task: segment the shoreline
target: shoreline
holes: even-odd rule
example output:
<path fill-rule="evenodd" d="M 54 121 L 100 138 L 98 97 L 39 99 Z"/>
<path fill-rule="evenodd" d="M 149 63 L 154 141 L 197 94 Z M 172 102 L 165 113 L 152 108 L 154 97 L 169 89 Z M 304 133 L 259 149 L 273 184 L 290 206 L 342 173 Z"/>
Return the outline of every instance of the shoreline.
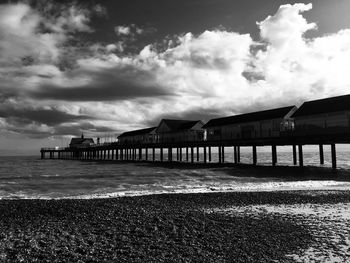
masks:
<path fill-rule="evenodd" d="M 129 193 L 122 192 L 108 193 L 88 194 L 84 195 L 61 197 L 51 197 L 53 198 L 45 197 L 22 197 L 4 198 L 0 198 L 0 203 L 3 201 L 18 201 L 22 200 L 31 201 L 46 201 L 75 200 L 104 200 L 126 198 L 135 198 L 140 197 L 159 196 L 194 195 L 227 194 L 231 194 L 238 193 L 236 194 L 252 193 L 282 193 L 315 192 L 345 192 L 350 191 L 348 186 L 341 187 L 337 186 L 332 187 L 334 188 L 329 187 L 325 188 L 320 187 L 318 188 L 297 188 L 289 189 L 291 188 L 275 189 L 270 188 L 266 189 L 249 189 L 241 190 L 243 189 L 227 190 L 214 190 L 210 189 L 207 191 L 198 191 L 194 190 L 182 191 L 182 190 L 170 192 L 158 191 L 141 191 Z"/>
<path fill-rule="evenodd" d="M 274 260 L 286 262 L 294 262 L 304 257 L 310 249 L 322 249 L 324 243 L 341 258 L 341 250 L 331 245 L 336 241 L 321 237 L 325 230 L 331 231 L 340 237 L 339 242 L 345 242 L 341 231 L 350 229 L 349 222 L 339 230 L 336 226 L 341 218 L 335 217 L 334 229 L 319 224 L 325 220 L 316 216 L 318 211 L 327 211 L 334 206 L 343 209 L 350 209 L 350 191 L 309 191 L 248 192 L 204 193 L 190 194 L 167 194 L 101 199 L 21 200 L 0 200 L 0 261 L 5 262 L 31 262 L 36 261 L 79 262 L 144 262 L 148 261 L 159 262 L 169 261 L 174 262 L 233 262 L 270 262 Z M 315 210 L 315 216 L 291 213 L 290 207 L 298 208 L 308 206 Z M 331 259 L 333 255 L 325 255 Z M 269 211 L 266 206 L 274 210 Z M 327 222 L 334 222 L 328 218 Z M 314 252 L 310 257 L 318 254 Z"/>

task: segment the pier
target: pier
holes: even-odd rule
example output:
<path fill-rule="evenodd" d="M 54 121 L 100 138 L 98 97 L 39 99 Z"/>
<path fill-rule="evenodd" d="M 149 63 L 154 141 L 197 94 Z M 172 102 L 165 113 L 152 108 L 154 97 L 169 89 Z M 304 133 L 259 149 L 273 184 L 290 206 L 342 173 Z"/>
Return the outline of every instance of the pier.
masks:
<path fill-rule="evenodd" d="M 201 120 L 184 120 L 162 119 L 158 126 L 126 132 L 118 136 L 118 142 L 105 144 L 95 143 L 92 138 L 84 138 L 83 133 L 81 138 L 73 138 L 69 148 L 41 148 L 41 158 L 45 159 L 47 155 L 51 159 L 106 160 L 130 161 L 167 162 L 211 163 L 213 148 L 218 154 L 218 163 L 240 163 L 241 147 L 251 147 L 251 165 L 257 165 L 259 157 L 257 147 L 271 147 L 271 166 L 278 166 L 278 146 L 289 146 L 292 152 L 293 165 L 305 166 L 303 148 L 307 145 L 314 145 L 318 146 L 320 164 L 324 165 L 324 146 L 329 145 L 331 149 L 331 163 L 334 171 L 337 167 L 337 161 L 336 144 L 350 144 L 350 94 L 341 96 L 305 102 L 298 108 L 294 105 L 278 108 L 213 119 L 204 124 Z M 233 152 L 233 160 L 225 160 L 225 151 L 230 147 Z"/>
<path fill-rule="evenodd" d="M 58 159 L 81 160 L 109 160 L 133 162 L 174 162 L 199 163 L 212 163 L 212 155 L 213 149 L 216 149 L 218 154 L 218 163 L 228 163 L 239 164 L 241 147 L 251 147 L 252 162 L 251 165 L 257 165 L 258 156 L 257 147 L 266 146 L 271 147 L 272 166 L 278 166 L 278 155 L 277 146 L 290 146 L 293 158 L 292 163 L 301 167 L 305 166 L 303 151 L 303 147 L 307 145 L 318 145 L 320 164 L 324 164 L 324 145 L 330 145 L 331 149 L 331 161 L 333 170 L 337 168 L 337 163 L 336 144 L 350 144 L 350 133 L 314 136 L 300 136 L 286 135 L 278 138 L 258 139 L 237 140 L 223 141 L 213 141 L 165 143 L 149 143 L 129 144 L 111 143 L 97 144 L 81 147 L 51 148 L 41 148 L 41 159 Z M 225 160 L 225 150 L 229 148 L 233 149 L 233 156 L 232 160 Z"/>

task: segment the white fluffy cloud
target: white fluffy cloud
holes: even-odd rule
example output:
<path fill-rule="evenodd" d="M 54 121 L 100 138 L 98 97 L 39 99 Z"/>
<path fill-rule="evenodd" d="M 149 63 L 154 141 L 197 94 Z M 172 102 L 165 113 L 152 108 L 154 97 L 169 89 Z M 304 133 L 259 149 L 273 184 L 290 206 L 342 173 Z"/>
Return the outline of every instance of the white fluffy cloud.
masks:
<path fill-rule="evenodd" d="M 101 45 L 97 43 L 89 47 L 89 52 L 80 53 L 74 46 L 74 67 L 61 70 L 56 61 L 64 51 L 62 45 L 71 31 L 90 32 L 89 15 L 85 10 L 74 7 L 67 9 L 58 20 L 51 21 L 25 4 L 3 5 L 0 12 L 0 64 L 0 78 L 3 84 L 0 90 L 1 100 L 13 100 L 8 105 L 22 104 L 16 107 L 35 105 L 42 110 L 48 107 L 64 113 L 68 119 L 66 123 L 77 125 L 83 121 L 85 126 L 95 130 L 95 126 L 110 127 L 117 131 L 139 128 L 150 124 L 150 120 L 157 120 L 163 116 L 172 117 L 201 118 L 232 114 L 299 103 L 304 100 L 349 93 L 350 76 L 346 73 L 350 65 L 350 29 L 345 29 L 330 35 L 313 38 L 306 38 L 305 33 L 310 30 L 317 30 L 316 24 L 306 20 L 302 14 L 313 8 L 311 4 L 282 5 L 276 13 L 257 23 L 260 30 L 261 39 L 255 40 L 248 34 L 242 34 L 220 30 L 206 31 L 197 35 L 186 33 L 166 43 L 163 49 L 159 49 L 159 43 L 147 45 L 137 55 L 123 54 L 124 46 L 120 44 Z M 119 26 L 114 29 L 119 37 L 137 33 L 137 27 Z M 43 22 L 52 30 L 48 33 L 38 31 Z M 91 116 L 90 122 L 93 126 L 86 125 L 86 119 L 75 118 L 74 116 Z M 11 85 L 17 87 L 19 83 L 25 83 L 15 93 Z M 45 126 L 45 131 L 55 132 L 55 128 Z M 43 130 L 43 124 L 38 123 L 38 130 Z M 6 119 L 0 117 L 0 123 L 6 123 Z"/>

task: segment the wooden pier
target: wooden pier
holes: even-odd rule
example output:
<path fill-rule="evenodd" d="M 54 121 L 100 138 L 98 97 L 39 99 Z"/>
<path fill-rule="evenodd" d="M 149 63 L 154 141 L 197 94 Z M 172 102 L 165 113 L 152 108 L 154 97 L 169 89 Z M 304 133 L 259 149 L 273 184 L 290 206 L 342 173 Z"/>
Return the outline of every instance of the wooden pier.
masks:
<path fill-rule="evenodd" d="M 53 148 L 41 148 L 41 159 L 60 159 L 93 160 L 112 160 L 136 162 L 142 161 L 151 162 L 174 162 L 207 163 L 212 162 L 212 149 L 216 148 L 218 152 L 218 163 L 223 163 L 231 160 L 225 160 L 225 149 L 231 147 L 234 153 L 232 163 L 236 164 L 240 163 L 240 151 L 241 147 L 252 147 L 252 165 L 256 165 L 258 157 L 257 151 L 257 147 L 263 146 L 267 146 L 271 147 L 272 161 L 272 166 L 278 165 L 278 157 L 277 146 L 290 146 L 293 154 L 293 164 L 302 167 L 304 166 L 303 146 L 308 145 L 319 145 L 319 152 L 320 164 L 324 164 L 324 158 L 323 145 L 331 145 L 331 150 L 332 168 L 336 170 L 337 166 L 336 144 L 350 144 L 350 133 L 337 134 L 312 136 L 295 136 L 286 134 L 277 138 L 236 140 L 224 141 L 204 141 L 198 142 L 164 143 L 122 144 L 117 143 L 99 144 L 81 147 Z M 155 156 L 160 156 L 157 160 Z M 155 153 L 158 149 L 158 154 Z M 168 157 L 166 158 L 165 151 Z"/>

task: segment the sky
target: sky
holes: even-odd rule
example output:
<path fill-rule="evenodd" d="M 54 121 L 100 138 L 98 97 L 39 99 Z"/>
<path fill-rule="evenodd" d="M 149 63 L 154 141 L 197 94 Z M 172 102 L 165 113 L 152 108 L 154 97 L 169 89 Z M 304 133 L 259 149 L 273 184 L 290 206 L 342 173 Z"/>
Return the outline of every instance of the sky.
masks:
<path fill-rule="evenodd" d="M 204 120 L 283 106 L 300 105 L 303 101 L 347 94 L 350 86 L 350 16 L 350 0 L 289 1 L 277 0 L 177 0 L 145 0 L 23 1 L 0 1 L 0 155 L 36 154 L 41 147 L 66 146 L 72 136 L 102 137 L 104 141 L 111 141 L 124 131 L 155 126 L 164 118 Z"/>

